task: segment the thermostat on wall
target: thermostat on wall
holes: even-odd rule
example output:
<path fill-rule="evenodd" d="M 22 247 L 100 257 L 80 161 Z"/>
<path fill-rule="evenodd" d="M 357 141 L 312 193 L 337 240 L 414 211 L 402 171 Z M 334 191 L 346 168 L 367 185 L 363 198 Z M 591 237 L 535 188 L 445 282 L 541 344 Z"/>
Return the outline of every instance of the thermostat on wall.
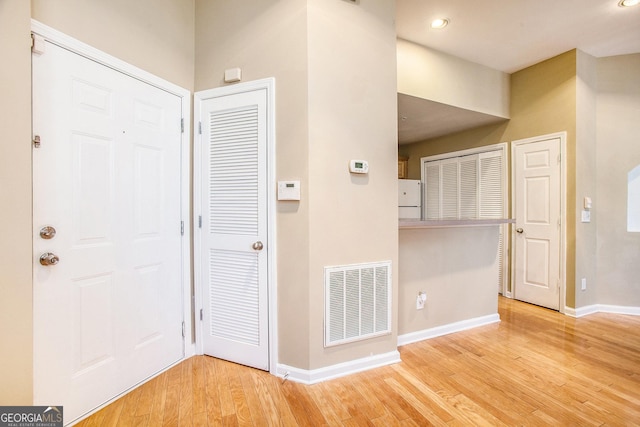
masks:
<path fill-rule="evenodd" d="M 300 200 L 300 181 L 278 181 L 278 192 L 277 196 L 278 200 Z"/>
<path fill-rule="evenodd" d="M 351 160 L 350 162 L 349 169 L 351 173 L 366 174 L 368 173 L 369 167 L 368 162 L 365 160 Z"/>

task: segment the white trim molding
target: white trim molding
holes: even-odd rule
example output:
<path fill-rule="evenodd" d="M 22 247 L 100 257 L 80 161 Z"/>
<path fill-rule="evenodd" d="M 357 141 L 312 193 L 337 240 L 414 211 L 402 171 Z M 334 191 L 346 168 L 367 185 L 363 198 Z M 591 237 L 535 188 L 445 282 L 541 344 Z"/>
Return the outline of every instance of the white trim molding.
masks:
<path fill-rule="evenodd" d="M 597 313 L 603 313 L 616 314 L 640 316 L 640 307 L 623 306 L 600 304 L 595 304 L 575 309 L 569 307 L 565 307 L 565 314 L 571 317 L 578 318 Z"/>
<path fill-rule="evenodd" d="M 277 372 L 277 376 L 285 379 L 304 384 L 309 385 L 337 378 L 356 373 L 392 364 L 401 362 L 400 353 L 396 350 L 390 352 L 354 360 L 338 364 L 312 370 L 306 370 L 289 366 L 284 364 L 278 364 Z"/>
<path fill-rule="evenodd" d="M 398 346 L 400 346 L 441 336 L 474 328 L 500 322 L 500 317 L 498 313 L 469 319 L 431 328 L 419 331 L 409 333 L 398 336 Z"/>

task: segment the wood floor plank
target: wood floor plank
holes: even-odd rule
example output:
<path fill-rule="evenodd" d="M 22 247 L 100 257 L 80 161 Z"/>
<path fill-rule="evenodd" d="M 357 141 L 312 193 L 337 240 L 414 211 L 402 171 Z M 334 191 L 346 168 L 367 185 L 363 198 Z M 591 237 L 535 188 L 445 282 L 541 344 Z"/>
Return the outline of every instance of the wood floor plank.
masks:
<path fill-rule="evenodd" d="M 285 426 L 295 426 L 297 425 L 295 417 L 288 403 L 284 393 L 284 386 L 288 381 L 269 375 L 260 377 L 261 384 L 263 384 L 271 397 L 278 412 L 278 416 L 280 420 L 280 425 Z"/>
<path fill-rule="evenodd" d="M 430 406 L 425 404 L 419 395 L 418 395 L 411 390 L 407 388 L 394 378 L 390 378 L 385 380 L 393 390 L 418 411 L 423 418 L 422 422 L 427 421 L 436 426 L 445 426 L 447 425 L 446 421 L 437 416 Z"/>
<path fill-rule="evenodd" d="M 252 418 L 246 394 L 245 394 L 240 376 L 240 371 L 246 369 L 244 366 L 229 363 L 225 363 L 226 367 L 231 395 L 232 396 L 236 417 L 240 426 L 249 426 L 253 425 Z"/>
<path fill-rule="evenodd" d="M 169 383 L 166 390 L 166 402 L 164 408 L 164 414 L 162 422 L 162 426 L 177 426 L 179 423 L 179 414 L 181 387 L 180 383 Z"/>
<path fill-rule="evenodd" d="M 324 383 L 321 383 L 308 387 L 315 404 L 321 409 L 324 417 L 328 425 L 341 425 L 343 420 L 349 419 L 350 415 L 348 409 L 344 406 L 336 393 L 328 392 Z"/>
<path fill-rule="evenodd" d="M 262 375 L 252 370 L 251 375 L 251 383 L 246 382 L 245 387 L 253 387 L 260 403 L 264 417 L 264 421 L 269 425 L 278 425 L 281 418 L 280 418 L 277 404 L 269 390 L 265 380 L 265 375 Z"/>
<path fill-rule="evenodd" d="M 206 378 L 204 362 L 204 358 L 192 358 L 193 362 L 191 376 L 193 400 L 193 414 L 197 415 L 204 414 L 206 420 Z"/>
<path fill-rule="evenodd" d="M 218 392 L 219 394 L 220 408 L 223 420 L 227 419 L 226 423 L 232 418 L 236 418 L 236 409 L 229 380 L 229 371 L 228 373 L 229 362 L 221 360 L 216 360 L 215 363 L 216 367 Z M 228 416 L 233 415 L 233 417 Z"/>
<path fill-rule="evenodd" d="M 205 356 L 196 356 L 163 373 L 79 423 L 80 427 L 101 426 L 305 426 L 497 426 L 501 425 L 538 426 L 558 425 L 603 426 L 640 426 L 640 317 L 600 313 L 576 319 L 539 307 L 500 297 L 499 308 L 501 322 L 400 347 L 401 363 L 309 386 L 281 379 L 264 372 Z"/>
<path fill-rule="evenodd" d="M 150 413 L 149 426 L 158 426 L 163 424 L 164 414 L 167 396 L 167 389 L 169 376 L 168 372 L 165 372 L 156 377 L 157 382 L 154 387 L 154 392 L 152 398 L 152 407 Z"/>
<path fill-rule="evenodd" d="M 255 426 L 268 426 L 267 418 L 263 410 L 262 403 L 258 395 L 258 391 L 254 385 L 253 378 L 253 369 L 247 369 L 243 368 L 238 370 L 238 373 L 249 412 L 252 425 Z"/>
<path fill-rule="evenodd" d="M 158 377 L 154 377 L 146 383 L 140 386 L 140 394 L 137 405 L 135 409 L 135 415 L 139 417 L 141 416 L 148 415 L 151 413 L 153 402 L 153 398 L 158 381 Z"/>
<path fill-rule="evenodd" d="M 286 381 L 282 387 L 283 393 L 290 409 L 295 418 L 297 425 L 306 426 L 316 426 L 326 424 L 326 420 L 309 394 L 308 389 L 303 385 L 297 383 Z"/>
<path fill-rule="evenodd" d="M 124 399 L 120 398 L 105 408 L 104 416 L 100 424 L 101 427 L 106 427 L 117 426 L 124 404 Z"/>
<path fill-rule="evenodd" d="M 194 358 L 190 358 L 180 365 L 182 369 L 180 387 L 180 393 L 178 409 L 178 422 L 180 426 L 188 426 L 192 425 L 193 403 L 193 396 L 194 398 L 192 375 L 194 368 Z"/>
<path fill-rule="evenodd" d="M 207 419 L 210 425 L 222 425 L 222 412 L 219 391 L 219 382 L 221 381 L 217 374 L 216 363 L 216 359 L 209 357 L 203 357 L 204 364 L 206 407 Z"/>

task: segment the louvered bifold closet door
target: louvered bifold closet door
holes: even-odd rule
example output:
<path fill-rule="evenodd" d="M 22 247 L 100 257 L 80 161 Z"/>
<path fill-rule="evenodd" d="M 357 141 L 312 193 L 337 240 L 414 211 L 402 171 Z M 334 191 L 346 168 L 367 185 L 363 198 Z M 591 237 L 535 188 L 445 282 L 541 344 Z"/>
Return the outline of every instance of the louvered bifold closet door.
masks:
<path fill-rule="evenodd" d="M 477 217 L 478 207 L 478 155 L 470 155 L 459 158 L 459 219 L 472 219 Z"/>
<path fill-rule="evenodd" d="M 202 164 L 203 171 L 202 220 L 204 250 L 202 264 L 206 269 L 205 309 L 203 318 L 205 337 L 204 341 L 205 353 L 221 358 L 264 369 L 268 368 L 268 332 L 266 274 L 266 155 L 266 123 L 264 90 L 205 100 L 203 107 Z M 260 243 L 265 249 L 257 249 Z"/>
<path fill-rule="evenodd" d="M 441 161 L 441 219 L 459 219 L 459 167 L 458 158 L 454 159 L 448 159 Z"/>
<path fill-rule="evenodd" d="M 504 207 L 503 170 L 503 160 L 502 151 L 492 151 L 479 154 L 479 167 L 480 171 L 479 186 L 480 210 L 479 208 L 478 218 L 505 218 Z"/>
<path fill-rule="evenodd" d="M 505 209 L 505 195 L 506 193 L 504 179 L 504 156 L 501 150 L 479 153 L 479 198 L 480 202 L 479 207 L 478 217 L 486 219 L 493 218 L 506 218 L 507 216 Z M 498 249 L 498 268 L 499 272 L 498 283 L 498 291 L 503 294 L 506 283 L 507 275 L 507 264 L 505 261 L 505 239 L 507 228 L 507 224 L 500 226 Z"/>
<path fill-rule="evenodd" d="M 441 218 L 440 199 L 440 178 L 441 176 L 440 161 L 434 161 L 425 163 L 423 176 L 425 177 L 425 207 L 422 208 L 425 210 L 425 219 L 430 220 L 436 220 Z"/>

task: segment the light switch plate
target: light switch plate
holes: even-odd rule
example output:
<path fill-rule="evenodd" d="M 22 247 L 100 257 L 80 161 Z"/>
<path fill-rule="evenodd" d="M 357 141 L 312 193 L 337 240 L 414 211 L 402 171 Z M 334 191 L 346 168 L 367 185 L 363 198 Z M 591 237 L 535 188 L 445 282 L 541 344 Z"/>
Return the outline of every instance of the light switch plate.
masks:
<path fill-rule="evenodd" d="M 582 210 L 581 217 L 581 222 L 586 223 L 590 222 L 590 214 L 591 212 L 587 210 Z"/>

